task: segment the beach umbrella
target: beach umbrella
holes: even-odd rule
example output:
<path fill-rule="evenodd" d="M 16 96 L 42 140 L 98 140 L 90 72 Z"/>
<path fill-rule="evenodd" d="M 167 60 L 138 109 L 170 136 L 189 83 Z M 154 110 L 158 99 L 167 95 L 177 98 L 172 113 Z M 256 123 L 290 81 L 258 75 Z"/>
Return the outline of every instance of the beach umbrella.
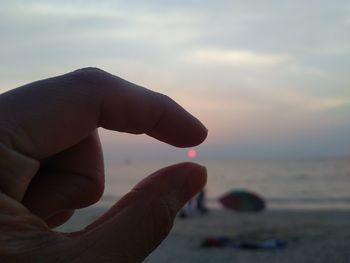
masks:
<path fill-rule="evenodd" d="M 219 198 L 219 201 L 225 208 L 233 210 L 240 212 L 259 212 L 265 209 L 265 202 L 262 197 L 255 193 L 247 190 L 241 189 L 234 189 L 225 194 Z"/>

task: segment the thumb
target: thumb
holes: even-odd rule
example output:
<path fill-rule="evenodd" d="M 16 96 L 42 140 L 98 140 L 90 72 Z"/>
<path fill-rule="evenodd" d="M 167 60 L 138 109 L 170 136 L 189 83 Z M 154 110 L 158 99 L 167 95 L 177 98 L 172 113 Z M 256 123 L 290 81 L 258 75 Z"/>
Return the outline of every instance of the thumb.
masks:
<path fill-rule="evenodd" d="M 160 244 L 163 239 L 167 236 L 173 224 L 174 219 L 178 211 L 183 207 L 185 203 L 204 187 L 206 183 L 206 168 L 193 163 L 182 163 L 159 170 L 143 180 L 138 184 L 112 208 L 104 215 L 88 227 L 79 238 L 85 241 L 79 243 L 89 247 L 89 251 L 95 255 L 99 255 L 107 262 L 118 259 L 122 262 L 140 262 Z M 86 257 L 92 256 L 89 252 Z"/>

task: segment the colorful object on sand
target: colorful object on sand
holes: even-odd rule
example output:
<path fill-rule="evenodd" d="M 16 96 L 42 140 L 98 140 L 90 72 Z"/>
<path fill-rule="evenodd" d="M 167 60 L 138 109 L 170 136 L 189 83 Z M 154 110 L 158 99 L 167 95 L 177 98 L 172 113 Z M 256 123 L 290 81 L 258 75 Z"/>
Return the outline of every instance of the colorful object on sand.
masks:
<path fill-rule="evenodd" d="M 250 191 L 245 190 L 241 189 L 237 189 L 229 192 L 219 198 L 219 201 L 225 208 L 233 210 L 240 212 L 259 212 L 265 209 L 265 203 L 262 197 L 261 197 L 257 194 Z"/>
<path fill-rule="evenodd" d="M 259 241 L 253 240 L 243 240 L 239 238 L 232 238 L 224 236 L 220 236 L 218 237 L 209 237 L 202 240 L 201 245 L 202 248 L 230 248 L 234 249 L 255 250 L 262 250 L 260 249 L 269 250 L 276 250 L 283 249 L 287 247 L 287 241 L 279 239 L 268 239 Z"/>

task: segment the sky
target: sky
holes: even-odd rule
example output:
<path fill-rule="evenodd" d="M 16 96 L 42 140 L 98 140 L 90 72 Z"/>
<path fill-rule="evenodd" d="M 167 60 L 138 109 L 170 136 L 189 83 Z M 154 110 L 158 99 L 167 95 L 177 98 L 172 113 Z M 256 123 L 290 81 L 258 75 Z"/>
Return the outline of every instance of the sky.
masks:
<path fill-rule="evenodd" d="M 98 67 L 145 87 L 167 94 L 196 116 L 207 126 L 209 133 L 208 139 L 198 149 L 198 158 L 208 159 L 233 158 L 302 158 L 350 156 L 350 2 L 337 0 L 331 1 L 257 1 L 183 1 L 114 1 L 108 0 L 63 1 L 32 1 L 0 0 L 0 93 L 32 81 L 57 75 L 88 66 Z M 135 136 L 100 130 L 107 159 L 128 158 L 172 158 L 185 156 L 184 149 L 175 149 L 144 136 Z"/>

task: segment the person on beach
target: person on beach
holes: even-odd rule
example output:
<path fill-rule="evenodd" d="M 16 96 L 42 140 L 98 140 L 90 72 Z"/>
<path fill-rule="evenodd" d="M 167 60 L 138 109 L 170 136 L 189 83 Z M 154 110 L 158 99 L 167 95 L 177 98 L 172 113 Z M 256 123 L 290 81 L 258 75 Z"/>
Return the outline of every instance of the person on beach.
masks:
<path fill-rule="evenodd" d="M 206 168 L 193 163 L 182 163 L 164 168 L 147 177 L 139 183 L 107 212 L 81 231 L 67 234 L 58 233 L 50 229 L 65 223 L 73 214 L 75 209 L 88 206 L 98 201 L 103 193 L 104 183 L 104 173 L 102 153 L 97 128 L 101 127 L 121 132 L 140 134 L 144 133 L 166 143 L 179 147 L 187 147 L 199 144 L 207 137 L 207 131 L 203 124 L 166 96 L 138 86 L 101 70 L 93 68 L 86 68 L 60 76 L 31 83 L 0 95 L 0 262 L 142 262 L 160 243 L 169 233 L 176 215 L 186 202 L 199 192 L 206 183 Z"/>
<path fill-rule="evenodd" d="M 206 214 L 210 211 L 209 210 L 206 205 L 206 198 L 205 189 L 202 189 L 195 197 L 188 201 L 184 207 L 180 210 L 179 217 L 184 219 L 192 215 L 193 214 L 195 209 L 202 215 Z M 195 206 L 192 204 L 195 203 Z"/>

